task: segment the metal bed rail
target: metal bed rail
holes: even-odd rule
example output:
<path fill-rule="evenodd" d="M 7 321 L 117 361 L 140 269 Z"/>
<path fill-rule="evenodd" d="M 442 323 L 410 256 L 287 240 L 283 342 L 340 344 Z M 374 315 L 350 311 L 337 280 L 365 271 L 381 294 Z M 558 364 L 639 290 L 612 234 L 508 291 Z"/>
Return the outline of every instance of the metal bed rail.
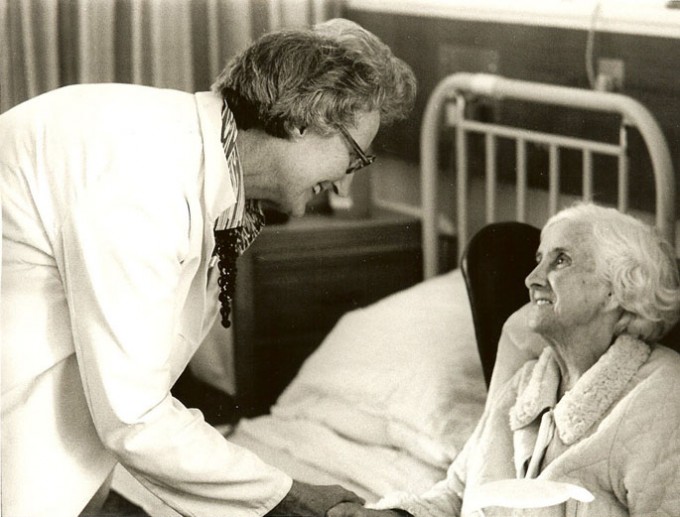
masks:
<path fill-rule="evenodd" d="M 429 98 L 422 122 L 420 143 L 421 159 L 421 183 L 423 214 L 423 235 L 424 275 L 426 279 L 438 273 L 437 189 L 439 168 L 438 155 L 443 110 L 453 102 L 454 115 L 452 125 L 455 131 L 456 163 L 456 234 L 459 258 L 468 240 L 468 134 L 475 133 L 484 135 L 485 161 L 485 215 L 487 223 L 494 222 L 496 216 L 497 168 L 496 158 L 498 139 L 504 138 L 515 140 L 516 194 L 516 219 L 525 221 L 527 210 L 527 144 L 547 145 L 549 158 L 548 185 L 548 212 L 551 216 L 559 210 L 560 149 L 576 149 L 582 152 L 582 199 L 593 200 L 593 155 L 615 156 L 618 164 L 617 205 L 625 213 L 628 209 L 629 173 L 627 135 L 627 127 L 637 127 L 647 147 L 653 166 L 655 187 L 656 225 L 673 246 L 675 242 L 675 181 L 670 153 L 664 136 L 657 122 L 646 108 L 632 98 L 620 94 L 507 79 L 495 75 L 459 73 L 449 76 L 440 81 Z M 466 99 L 470 96 L 498 99 L 509 99 L 617 114 L 621 116 L 618 143 L 610 143 L 478 121 L 466 117 Z"/>

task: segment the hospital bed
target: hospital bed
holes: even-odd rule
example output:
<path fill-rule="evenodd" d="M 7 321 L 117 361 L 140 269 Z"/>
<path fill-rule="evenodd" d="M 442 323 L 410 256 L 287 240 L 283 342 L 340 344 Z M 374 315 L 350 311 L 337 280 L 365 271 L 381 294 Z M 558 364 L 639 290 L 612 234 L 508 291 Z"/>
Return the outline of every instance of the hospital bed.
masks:
<path fill-rule="evenodd" d="M 462 258 L 472 234 L 485 225 L 508 219 L 541 226 L 547 217 L 575 198 L 597 199 L 598 154 L 613 158 L 617 184 L 615 205 L 628 211 L 630 178 L 628 132 L 638 131 L 653 163 L 647 179 L 655 187 L 653 223 L 673 244 L 675 240 L 675 181 L 667 145 L 657 123 L 641 104 L 623 95 L 510 80 L 488 75 L 455 74 L 439 82 L 427 103 L 421 129 L 421 178 L 422 184 L 424 281 L 369 306 L 346 314 L 307 361 L 267 415 L 241 421 L 236 428 L 223 428 L 226 439 L 249 449 L 297 479 L 316 484 L 339 483 L 371 501 L 392 490 L 423 491 L 445 476 L 445 471 L 470 434 L 484 406 L 489 367 L 481 363 L 477 345 L 479 322 L 474 322 L 462 269 L 440 272 L 438 253 L 440 241 L 439 179 L 448 173 L 443 164 L 452 162 L 455 179 L 455 235 Z M 616 122 L 615 142 L 605 142 L 581 135 L 568 135 L 507 124 L 499 107 L 512 99 L 545 110 L 567 108 L 605 114 Z M 172 515 L 171 511 L 143 490 L 124 471 L 117 472 L 113 487 L 152 515 Z M 581 195 L 560 192 L 561 152 L 579 152 L 582 164 Z M 547 185 L 532 186 L 530 168 L 532 147 L 547 155 Z M 521 337 L 510 332 L 501 339 L 506 357 Z M 508 186 L 508 171 L 499 170 L 499 163 L 510 164 L 514 185 Z M 470 166 L 474 159 L 483 165 L 481 175 Z M 451 140 L 454 150 L 442 144 Z M 508 148 L 515 158 L 507 159 Z"/>

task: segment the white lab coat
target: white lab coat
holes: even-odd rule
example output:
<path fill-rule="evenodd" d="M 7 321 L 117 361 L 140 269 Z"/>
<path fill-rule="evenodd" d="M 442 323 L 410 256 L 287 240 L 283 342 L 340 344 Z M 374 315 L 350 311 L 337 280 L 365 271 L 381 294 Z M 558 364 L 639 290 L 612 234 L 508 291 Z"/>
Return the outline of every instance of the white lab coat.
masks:
<path fill-rule="evenodd" d="M 136 85 L 73 85 L 37 97 L 0 116 L 0 187 L 3 217 L 1 314 L 2 330 L 2 515 L 8 517 L 77 516 L 119 460 L 149 489 L 182 514 L 217 516 L 263 515 L 289 491 L 292 480 L 247 451 L 229 443 L 194 410 L 185 409 L 169 392 L 216 317 L 216 282 L 208 282 L 208 264 L 214 244 L 212 229 L 216 216 L 235 201 L 220 140 L 220 97 L 210 93 L 191 94 Z"/>

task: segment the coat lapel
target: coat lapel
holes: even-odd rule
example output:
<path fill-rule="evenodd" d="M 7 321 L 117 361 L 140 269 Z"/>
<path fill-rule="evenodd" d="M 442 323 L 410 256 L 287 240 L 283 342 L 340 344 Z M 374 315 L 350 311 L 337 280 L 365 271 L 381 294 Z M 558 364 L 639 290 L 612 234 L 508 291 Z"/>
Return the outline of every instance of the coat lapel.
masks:
<path fill-rule="evenodd" d="M 581 439 L 594 424 L 602 418 L 615 401 L 619 399 L 626 386 L 649 357 L 651 350 L 646 343 L 627 335 L 621 335 L 593 367 L 586 371 L 573 388 L 560 400 L 555 409 L 555 418 L 560 438 L 565 444 L 570 445 Z"/>
<path fill-rule="evenodd" d="M 510 426 L 514 432 L 519 433 L 515 439 L 516 452 L 516 463 L 525 461 L 527 452 L 530 456 L 538 427 L 536 420 L 544 410 L 554 408 L 555 421 L 559 436 L 563 443 L 570 445 L 581 439 L 590 428 L 602 418 L 615 401 L 619 399 L 626 386 L 649 357 L 651 350 L 646 343 L 627 335 L 621 335 L 600 359 L 579 379 L 574 388 L 565 394 L 559 402 L 556 398 L 560 379 L 560 374 L 551 349 L 545 349 L 532 369 L 525 372 L 520 380 L 517 399 L 510 411 Z"/>

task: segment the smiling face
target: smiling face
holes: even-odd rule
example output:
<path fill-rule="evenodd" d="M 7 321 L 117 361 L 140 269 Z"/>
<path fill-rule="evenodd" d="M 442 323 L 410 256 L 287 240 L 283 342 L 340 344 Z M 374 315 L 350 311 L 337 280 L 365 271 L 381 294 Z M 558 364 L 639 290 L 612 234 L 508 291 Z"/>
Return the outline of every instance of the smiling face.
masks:
<path fill-rule="evenodd" d="M 300 132 L 291 139 L 279 142 L 273 166 L 266 185 L 254 196 L 269 202 L 279 211 L 295 216 L 304 216 L 306 206 L 313 196 L 332 188 L 340 195 L 348 195 L 353 175 L 345 173 L 351 163 L 356 162 L 355 152 L 340 131 L 331 135 L 322 135 L 311 129 Z M 378 111 L 359 113 L 356 117 L 356 125 L 345 128 L 364 151 L 368 148 L 377 133 L 380 123 L 380 116 Z"/>
<path fill-rule="evenodd" d="M 609 288 L 597 270 L 595 242 L 590 225 L 583 221 L 561 220 L 545 228 L 542 233 L 540 245 L 537 254 L 537 266 L 524 281 L 529 290 L 532 304 L 529 316 L 529 327 L 545 337 L 561 340 L 578 330 L 583 330 L 599 324 L 600 318 L 608 309 L 610 300 Z"/>

